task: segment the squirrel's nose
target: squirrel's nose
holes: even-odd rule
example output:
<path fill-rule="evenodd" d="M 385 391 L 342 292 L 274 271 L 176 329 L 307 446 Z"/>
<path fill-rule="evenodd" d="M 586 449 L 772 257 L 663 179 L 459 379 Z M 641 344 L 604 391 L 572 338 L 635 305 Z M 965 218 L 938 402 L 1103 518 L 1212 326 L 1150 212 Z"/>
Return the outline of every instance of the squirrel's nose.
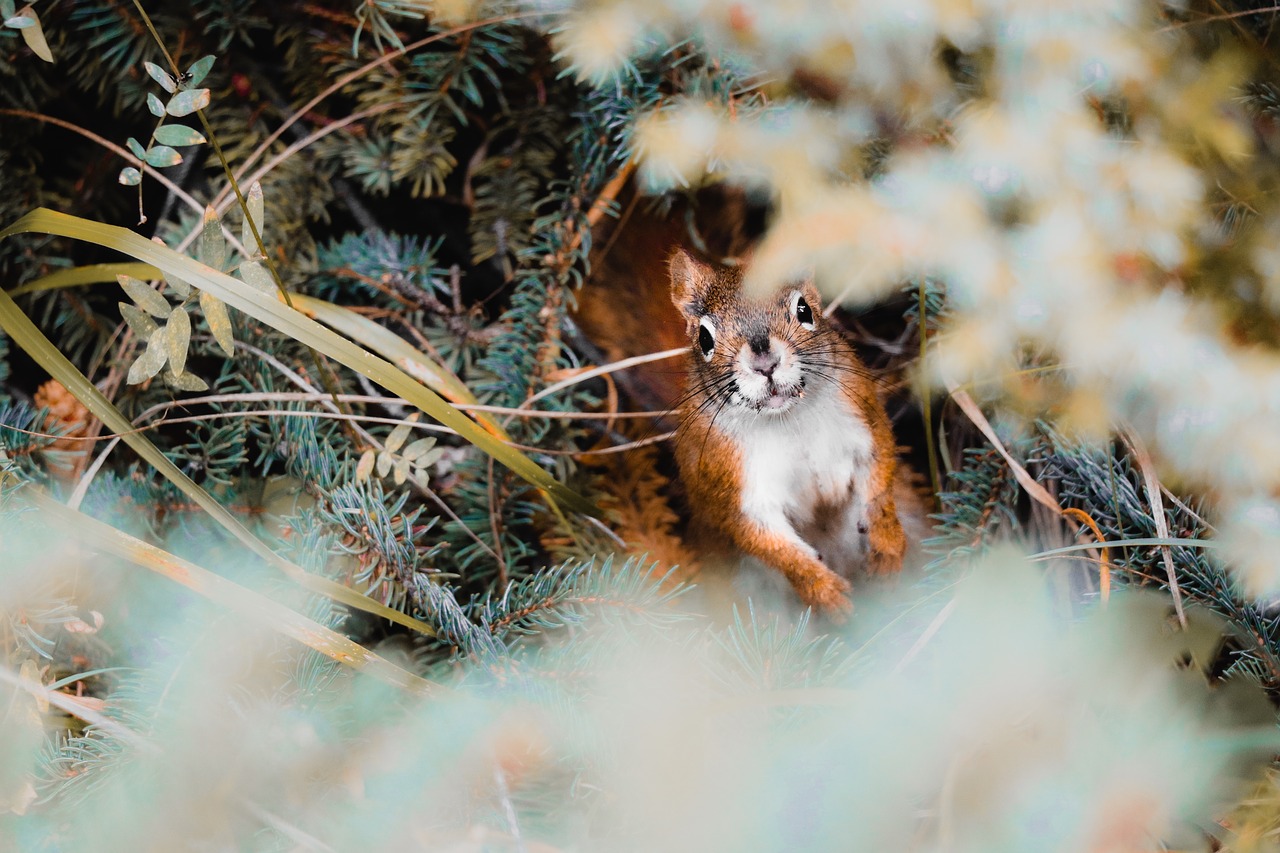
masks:
<path fill-rule="evenodd" d="M 778 354 L 771 348 L 765 352 L 752 355 L 750 364 L 752 369 L 756 372 L 768 378 L 771 378 L 780 361 Z"/>

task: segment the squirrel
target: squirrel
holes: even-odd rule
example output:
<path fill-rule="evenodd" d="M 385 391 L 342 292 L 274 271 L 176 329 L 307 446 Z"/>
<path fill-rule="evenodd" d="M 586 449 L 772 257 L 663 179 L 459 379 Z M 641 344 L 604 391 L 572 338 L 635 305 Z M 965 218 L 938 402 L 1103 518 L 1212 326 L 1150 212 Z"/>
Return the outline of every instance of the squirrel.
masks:
<path fill-rule="evenodd" d="M 849 578 L 860 570 L 879 576 L 900 571 L 908 543 L 895 503 L 896 443 L 874 382 L 846 339 L 823 318 L 819 294 L 811 282 L 788 285 L 770 298 L 751 300 L 742 292 L 742 267 L 711 267 L 677 248 L 668 261 L 672 300 L 682 316 L 689 346 L 687 391 L 679 412 L 675 454 L 695 525 L 784 575 L 803 603 L 841 619 L 852 610 Z"/>

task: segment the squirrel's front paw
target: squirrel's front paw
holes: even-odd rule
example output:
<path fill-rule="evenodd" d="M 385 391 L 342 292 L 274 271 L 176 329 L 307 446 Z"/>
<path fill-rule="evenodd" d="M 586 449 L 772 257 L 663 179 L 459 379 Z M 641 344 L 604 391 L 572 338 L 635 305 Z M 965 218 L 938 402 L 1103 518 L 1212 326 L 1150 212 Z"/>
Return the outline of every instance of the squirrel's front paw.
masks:
<path fill-rule="evenodd" d="M 853 604 L 849 597 L 851 586 L 849 582 L 832 571 L 828 570 L 821 574 L 815 576 L 796 590 L 805 603 L 838 620 L 846 618 L 853 611 Z"/>

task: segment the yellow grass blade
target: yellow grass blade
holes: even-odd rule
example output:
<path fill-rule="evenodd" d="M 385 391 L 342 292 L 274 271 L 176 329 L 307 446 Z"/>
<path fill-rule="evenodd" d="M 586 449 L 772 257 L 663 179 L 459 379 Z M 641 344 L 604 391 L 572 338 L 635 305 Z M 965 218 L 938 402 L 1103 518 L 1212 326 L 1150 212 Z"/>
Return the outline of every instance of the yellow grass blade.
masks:
<path fill-rule="evenodd" d="M 384 357 L 452 403 L 479 404 L 478 400 L 461 380 L 449 370 L 431 360 L 405 340 L 383 326 L 345 307 L 291 291 L 288 296 L 296 309 Z M 509 436 L 494 419 L 483 413 L 474 413 L 475 419 L 487 430 L 500 439 L 509 440 Z"/>
<path fill-rule="evenodd" d="M 103 522 L 58 503 L 32 487 L 16 491 L 16 500 L 29 502 L 39 513 L 47 517 L 54 529 L 74 531 L 78 543 L 98 552 L 114 555 L 166 577 L 235 612 L 293 639 L 334 660 L 374 676 L 387 683 L 422 694 L 437 694 L 448 690 L 395 665 L 344 636 L 287 607 L 200 566 L 127 534 Z"/>
<path fill-rule="evenodd" d="M 411 376 L 276 299 L 258 292 L 233 278 L 126 229 L 39 208 L 0 232 L 0 240 L 15 233 L 34 232 L 60 235 L 115 249 L 154 266 L 216 296 L 222 301 L 356 371 L 414 405 L 473 444 L 563 505 L 590 516 L 599 514 L 592 503 L 554 479 L 528 457 L 506 445 Z"/>
<path fill-rule="evenodd" d="M 120 274 L 143 280 L 158 278 L 161 274 L 153 265 L 142 263 L 116 263 L 88 265 L 60 270 L 31 281 L 8 291 L 11 296 L 17 296 L 39 291 L 66 288 L 97 283 L 116 282 Z"/>
<path fill-rule="evenodd" d="M 0 326 L 12 340 L 83 403 L 89 411 L 170 481 L 209 513 L 226 529 L 259 556 L 297 582 L 340 603 L 381 617 L 429 635 L 435 634 L 432 627 L 331 580 L 311 574 L 276 554 L 210 495 L 182 472 L 142 433 L 135 430 L 132 424 L 39 330 L 7 293 L 0 291 Z"/>

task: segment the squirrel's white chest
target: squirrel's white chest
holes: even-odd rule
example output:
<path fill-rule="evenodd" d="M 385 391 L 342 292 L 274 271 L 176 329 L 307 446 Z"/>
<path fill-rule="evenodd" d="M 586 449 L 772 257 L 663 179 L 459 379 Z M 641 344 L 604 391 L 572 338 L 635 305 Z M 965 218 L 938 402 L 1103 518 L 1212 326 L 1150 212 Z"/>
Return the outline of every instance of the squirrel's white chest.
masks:
<path fill-rule="evenodd" d="M 760 416 L 738 423 L 732 433 L 742 458 L 742 513 L 768 526 L 779 514 L 801 527 L 810 521 L 818 505 L 832 506 L 855 502 L 872 465 L 873 439 L 865 422 L 838 393 L 830 393 L 822 398 L 806 400 L 792 411 L 779 416 Z"/>

